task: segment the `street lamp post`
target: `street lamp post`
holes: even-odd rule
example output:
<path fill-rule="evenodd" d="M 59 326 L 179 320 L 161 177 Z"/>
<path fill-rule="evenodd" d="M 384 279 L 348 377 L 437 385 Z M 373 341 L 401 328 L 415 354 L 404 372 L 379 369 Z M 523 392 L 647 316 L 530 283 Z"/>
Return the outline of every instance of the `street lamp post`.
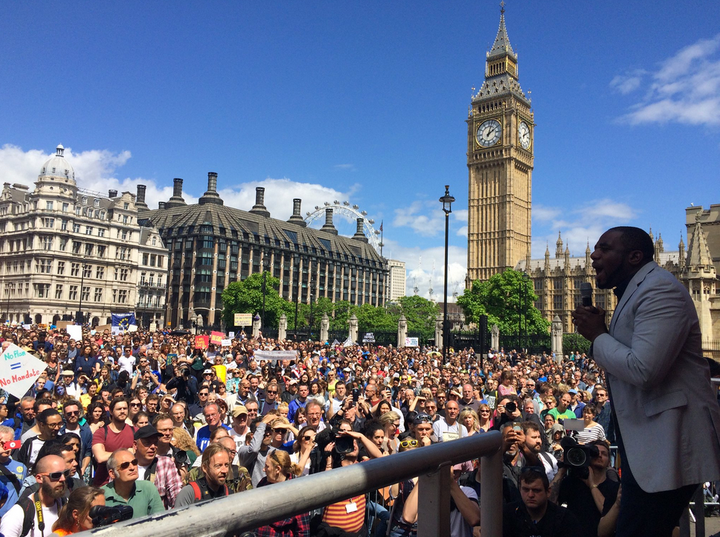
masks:
<path fill-rule="evenodd" d="M 442 207 L 445 214 L 445 247 L 444 270 L 444 301 L 443 324 L 443 362 L 447 364 L 447 352 L 449 333 L 449 324 L 447 312 L 448 278 L 448 248 L 449 226 L 449 215 L 451 212 L 451 206 L 455 199 L 449 192 L 449 185 L 445 185 L 445 195 L 438 200 L 442 203 Z"/>
<path fill-rule="evenodd" d="M 523 287 L 523 302 L 524 306 L 523 315 L 523 334 L 525 347 L 527 348 L 528 344 L 527 316 L 527 312 L 529 307 L 529 293 L 527 287 L 527 285 L 530 279 L 527 273 L 523 273 L 523 279 L 522 283 Z"/>

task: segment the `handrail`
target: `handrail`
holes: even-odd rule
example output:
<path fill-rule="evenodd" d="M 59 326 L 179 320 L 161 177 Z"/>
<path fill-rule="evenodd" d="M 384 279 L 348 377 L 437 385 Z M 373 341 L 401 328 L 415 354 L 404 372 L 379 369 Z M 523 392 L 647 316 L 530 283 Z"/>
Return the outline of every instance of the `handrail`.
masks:
<path fill-rule="evenodd" d="M 502 476 L 501 433 L 493 431 L 417 449 L 295 479 L 174 510 L 91 530 L 80 535 L 110 537 L 200 537 L 242 533 L 267 524 L 394 484 L 409 478 L 420 476 L 418 535 L 449 535 L 449 515 L 444 517 L 448 524 L 444 529 L 437 527 L 431 520 L 424 524 L 428 517 L 424 505 L 432 505 L 449 513 L 449 488 L 428 486 L 433 479 L 450 479 L 448 466 L 483 456 L 482 474 L 483 488 L 489 492 L 482 497 L 481 516 L 483 523 L 483 537 L 500 537 L 502 520 L 501 489 Z"/>

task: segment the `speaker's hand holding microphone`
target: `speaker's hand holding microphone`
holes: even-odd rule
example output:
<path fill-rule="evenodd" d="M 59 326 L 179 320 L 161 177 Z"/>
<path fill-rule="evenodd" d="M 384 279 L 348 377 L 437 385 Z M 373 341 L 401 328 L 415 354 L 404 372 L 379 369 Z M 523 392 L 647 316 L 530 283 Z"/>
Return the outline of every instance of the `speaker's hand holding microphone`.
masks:
<path fill-rule="evenodd" d="M 592 305 L 592 294 L 593 290 L 590 283 L 583 282 L 580 286 L 580 290 L 582 301 L 576 308 L 572 314 L 573 321 L 576 327 L 577 331 L 587 339 L 592 342 L 600 335 L 608 332 L 605 320 L 606 312 L 601 308 Z"/>

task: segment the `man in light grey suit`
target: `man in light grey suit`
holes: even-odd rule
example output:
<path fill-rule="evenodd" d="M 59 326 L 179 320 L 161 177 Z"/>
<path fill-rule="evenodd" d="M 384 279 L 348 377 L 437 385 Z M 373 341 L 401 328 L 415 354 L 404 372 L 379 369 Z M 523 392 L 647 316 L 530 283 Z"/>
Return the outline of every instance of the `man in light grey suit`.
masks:
<path fill-rule="evenodd" d="M 572 314 L 578 331 L 591 341 L 594 359 L 606 372 L 621 457 L 622 493 L 616 536 L 669 536 L 699 483 L 720 479 L 720 409 L 711 387 L 708 365 L 702 355 L 702 337 L 695 308 L 687 291 L 675 277 L 652 261 L 654 251 L 652 241 L 646 231 L 631 227 L 611 228 L 601 236 L 591 256 L 599 289 L 614 289 L 619 301 L 609 328 L 605 325 L 605 312 L 600 308 L 579 306 Z"/>

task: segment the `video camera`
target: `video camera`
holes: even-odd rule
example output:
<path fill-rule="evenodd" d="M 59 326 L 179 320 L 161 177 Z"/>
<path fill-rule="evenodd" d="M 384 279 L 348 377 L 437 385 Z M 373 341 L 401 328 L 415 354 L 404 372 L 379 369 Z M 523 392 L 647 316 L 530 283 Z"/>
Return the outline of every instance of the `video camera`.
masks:
<path fill-rule="evenodd" d="M 599 451 L 597 447 L 593 445 L 580 445 L 574 438 L 565 436 L 560 443 L 564 453 L 563 460 L 560 464 L 576 474 L 580 479 L 586 479 L 589 474 L 588 468 L 592 459 L 599 457 Z"/>
<path fill-rule="evenodd" d="M 118 522 L 131 519 L 133 516 L 133 508 L 130 506 L 94 506 L 89 510 L 89 515 L 95 528 L 103 526 L 107 526 Z"/>

